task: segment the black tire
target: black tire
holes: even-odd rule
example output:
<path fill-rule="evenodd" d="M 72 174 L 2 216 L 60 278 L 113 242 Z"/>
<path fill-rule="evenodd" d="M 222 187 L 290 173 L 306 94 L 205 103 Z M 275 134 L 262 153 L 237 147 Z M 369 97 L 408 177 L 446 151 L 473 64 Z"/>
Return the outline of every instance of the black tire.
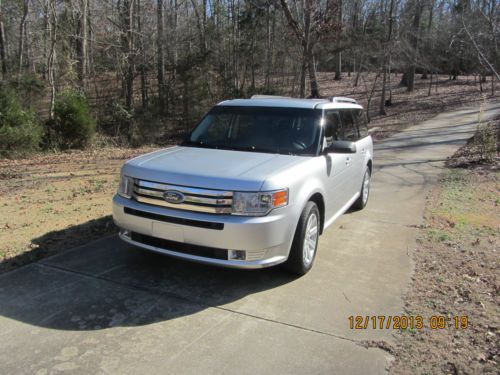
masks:
<path fill-rule="evenodd" d="M 371 171 L 369 167 L 367 165 L 366 169 L 361 186 L 360 191 L 360 193 L 358 199 L 353 203 L 352 208 L 356 210 L 361 210 L 365 208 L 368 202 L 370 189 L 371 175 Z M 366 187 L 368 191 L 367 193 L 366 198 L 365 200 L 364 198 L 364 191 Z M 368 177 L 368 186 L 365 185 L 365 182 Z"/>
<path fill-rule="evenodd" d="M 314 262 L 317 251 L 321 221 L 319 211 L 317 205 L 310 200 L 306 205 L 300 217 L 296 230 L 290 251 L 288 259 L 284 264 L 284 267 L 291 273 L 301 276 L 305 274 L 311 269 Z M 310 261 L 306 263 L 306 257 L 304 256 L 305 248 L 304 243 L 306 235 L 306 231 L 309 219 L 312 215 L 316 216 L 317 229 L 316 240 L 314 248 L 314 252 Z M 313 223 L 315 219 L 311 219 Z"/>

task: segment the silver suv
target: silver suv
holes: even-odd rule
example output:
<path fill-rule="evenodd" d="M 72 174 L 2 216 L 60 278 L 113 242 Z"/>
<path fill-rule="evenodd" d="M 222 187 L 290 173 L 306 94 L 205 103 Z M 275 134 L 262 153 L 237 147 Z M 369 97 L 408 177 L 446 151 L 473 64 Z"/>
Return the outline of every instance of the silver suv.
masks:
<path fill-rule="evenodd" d="M 119 189 L 113 200 L 113 218 L 120 230 L 120 238 L 127 242 L 145 249 L 193 261 L 239 268 L 261 268 L 283 263 L 287 269 L 296 274 L 305 274 L 313 266 L 320 234 L 350 207 L 361 209 L 367 204 L 372 168 L 373 144 L 368 132 L 362 107 L 350 98 L 312 99 L 296 99 L 280 97 L 255 96 L 250 99 L 238 99 L 221 102 L 210 110 L 182 144 L 137 157 L 125 163 L 122 169 Z"/>

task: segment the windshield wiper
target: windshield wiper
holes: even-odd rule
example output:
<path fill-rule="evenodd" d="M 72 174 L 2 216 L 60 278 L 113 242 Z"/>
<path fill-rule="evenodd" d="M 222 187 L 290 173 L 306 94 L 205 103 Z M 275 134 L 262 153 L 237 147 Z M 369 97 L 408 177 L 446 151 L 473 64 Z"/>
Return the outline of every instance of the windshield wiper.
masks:
<path fill-rule="evenodd" d="M 275 154 L 279 153 L 277 150 L 261 148 L 253 146 L 237 147 L 232 146 L 228 145 L 223 145 L 207 144 L 201 141 L 191 141 L 189 140 L 182 143 L 181 146 L 190 146 L 204 148 L 218 149 L 223 150 L 240 151 L 255 152 L 270 153 Z"/>
<path fill-rule="evenodd" d="M 188 140 L 181 143 L 181 146 L 191 146 L 203 148 L 218 148 L 217 146 L 213 145 L 207 144 L 201 141 L 192 141 Z"/>
<path fill-rule="evenodd" d="M 265 153 L 279 153 L 275 150 L 271 149 L 260 148 L 253 146 L 246 146 L 244 147 L 235 147 L 231 148 L 232 150 L 239 151 L 262 152 Z"/>

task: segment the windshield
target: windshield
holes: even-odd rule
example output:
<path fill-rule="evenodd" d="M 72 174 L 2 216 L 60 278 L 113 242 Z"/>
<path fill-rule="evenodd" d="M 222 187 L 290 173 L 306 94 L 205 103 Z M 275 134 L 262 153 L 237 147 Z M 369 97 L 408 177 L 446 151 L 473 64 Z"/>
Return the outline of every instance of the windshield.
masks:
<path fill-rule="evenodd" d="M 253 107 L 219 106 L 213 108 L 202 120 L 182 145 L 189 146 L 236 150 L 270 153 L 301 155 L 316 155 L 318 149 L 320 111 L 311 109 Z"/>

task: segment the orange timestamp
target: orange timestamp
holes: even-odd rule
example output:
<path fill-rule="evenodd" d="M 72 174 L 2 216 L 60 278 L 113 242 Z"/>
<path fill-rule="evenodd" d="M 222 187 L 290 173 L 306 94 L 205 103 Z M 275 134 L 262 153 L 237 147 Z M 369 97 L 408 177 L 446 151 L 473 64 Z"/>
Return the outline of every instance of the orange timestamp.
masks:
<path fill-rule="evenodd" d="M 358 315 L 356 316 L 349 316 L 348 319 L 350 329 L 391 329 L 395 330 L 416 329 L 422 329 L 426 328 L 435 329 L 444 329 L 448 328 L 463 329 L 467 329 L 469 325 L 469 320 L 467 315 L 450 317 L 442 315 L 435 315 L 428 318 L 427 319 L 419 315 L 411 316 L 402 315 L 398 316 L 384 315 L 368 315 L 364 316 Z"/>

